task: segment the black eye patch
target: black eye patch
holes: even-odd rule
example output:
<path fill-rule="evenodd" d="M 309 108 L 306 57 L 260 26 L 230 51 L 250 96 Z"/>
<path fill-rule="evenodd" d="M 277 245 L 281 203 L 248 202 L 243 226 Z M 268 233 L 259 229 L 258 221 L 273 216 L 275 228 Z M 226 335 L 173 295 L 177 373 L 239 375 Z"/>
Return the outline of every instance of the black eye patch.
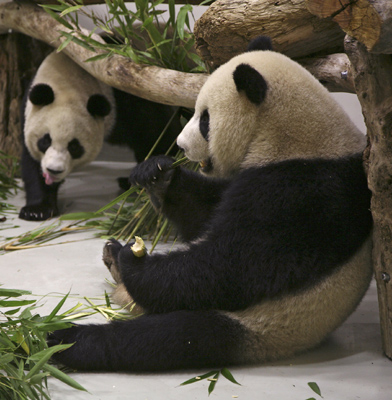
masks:
<path fill-rule="evenodd" d="M 49 133 L 47 133 L 37 141 L 37 146 L 40 152 L 45 153 L 50 146 L 51 146 L 52 140 Z"/>
<path fill-rule="evenodd" d="M 206 109 L 202 112 L 199 123 L 199 128 L 202 135 L 205 140 L 208 140 L 208 137 L 210 128 L 209 126 L 210 118 L 209 114 L 208 109 Z"/>
<path fill-rule="evenodd" d="M 84 148 L 80 143 L 78 139 L 72 139 L 68 144 L 67 148 L 70 154 L 73 159 L 78 159 L 82 157 L 85 152 Z"/>

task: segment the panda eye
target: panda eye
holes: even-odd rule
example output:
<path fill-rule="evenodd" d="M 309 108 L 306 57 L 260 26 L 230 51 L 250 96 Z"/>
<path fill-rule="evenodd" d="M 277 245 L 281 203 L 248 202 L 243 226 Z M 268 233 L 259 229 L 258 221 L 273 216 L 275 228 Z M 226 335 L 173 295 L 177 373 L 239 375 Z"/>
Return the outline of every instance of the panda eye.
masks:
<path fill-rule="evenodd" d="M 40 152 L 45 153 L 50 146 L 51 146 L 52 140 L 49 133 L 47 133 L 37 141 L 37 146 Z"/>
<path fill-rule="evenodd" d="M 72 139 L 68 144 L 67 148 L 70 154 L 73 159 L 78 159 L 82 157 L 85 151 L 83 147 L 80 143 L 78 139 Z"/>
<path fill-rule="evenodd" d="M 209 113 L 207 109 L 206 109 L 202 112 L 199 123 L 199 127 L 201 134 L 205 140 L 208 140 L 209 130 L 209 126 L 210 118 Z"/>

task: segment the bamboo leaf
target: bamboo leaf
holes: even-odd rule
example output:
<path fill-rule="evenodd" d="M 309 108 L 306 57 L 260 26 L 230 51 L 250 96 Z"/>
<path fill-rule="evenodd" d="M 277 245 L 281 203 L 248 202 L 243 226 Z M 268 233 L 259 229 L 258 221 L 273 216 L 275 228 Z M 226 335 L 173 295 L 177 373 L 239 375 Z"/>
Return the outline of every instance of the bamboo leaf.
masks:
<path fill-rule="evenodd" d="M 19 297 L 23 295 L 29 295 L 33 292 L 30 291 L 13 289 L 6 289 L 0 288 L 0 296 L 5 297 Z"/>
<path fill-rule="evenodd" d="M 56 51 L 59 53 L 60 52 L 72 41 L 72 37 L 69 37 L 65 39 L 60 45 L 57 49 Z"/>
<path fill-rule="evenodd" d="M 77 6 L 73 6 L 68 8 L 61 12 L 60 17 L 63 17 L 72 12 L 76 12 L 84 6 L 82 5 L 75 5 Z"/>
<path fill-rule="evenodd" d="M 87 391 L 83 386 L 78 383 L 73 379 L 63 372 L 58 369 L 52 365 L 48 364 L 47 364 L 43 366 L 43 370 L 49 372 L 51 376 L 76 389 L 82 391 Z"/>
<path fill-rule="evenodd" d="M 50 8 L 44 5 L 42 5 L 42 6 L 47 13 L 58 22 L 63 25 L 69 29 L 73 30 L 73 26 L 67 21 L 63 18 L 62 18 L 55 12 Z"/>
<path fill-rule="evenodd" d="M 180 384 L 180 386 L 182 386 L 190 384 L 201 381 L 214 375 L 220 371 L 210 371 L 203 375 L 199 376 L 197 376 L 186 381 Z"/>
<path fill-rule="evenodd" d="M 238 385 L 242 385 L 241 384 L 237 382 L 231 373 L 227 368 L 222 368 L 221 371 L 220 371 L 223 376 L 231 382 Z"/>
<path fill-rule="evenodd" d="M 59 351 L 67 349 L 73 345 L 74 344 L 69 344 L 65 345 L 58 345 L 48 348 L 37 353 L 36 353 L 28 358 L 28 362 L 29 361 L 37 362 L 29 372 L 26 377 L 26 379 L 30 379 L 37 372 L 42 369 L 42 368 L 48 361 L 52 356 L 54 354 Z"/>
<path fill-rule="evenodd" d="M 53 318 L 58 312 L 65 302 L 69 295 L 69 291 L 60 301 L 55 307 L 49 315 L 45 318 L 44 323 L 46 323 L 50 322 Z"/>
<path fill-rule="evenodd" d="M 189 11 L 190 13 L 193 9 L 191 5 L 188 4 L 181 7 L 177 16 L 177 32 L 181 40 L 185 39 L 184 38 L 185 26 L 185 22 Z"/>
<path fill-rule="evenodd" d="M 15 307 L 33 304 L 37 301 L 35 300 L 0 300 L 0 306 L 5 307 Z"/>
<path fill-rule="evenodd" d="M 320 388 L 319 387 L 317 383 L 315 382 L 308 382 L 308 386 L 317 394 L 321 397 L 322 397 Z"/>
<path fill-rule="evenodd" d="M 208 388 L 208 394 L 210 395 L 214 389 L 219 378 L 220 372 L 218 371 L 211 380 L 211 381 Z"/>

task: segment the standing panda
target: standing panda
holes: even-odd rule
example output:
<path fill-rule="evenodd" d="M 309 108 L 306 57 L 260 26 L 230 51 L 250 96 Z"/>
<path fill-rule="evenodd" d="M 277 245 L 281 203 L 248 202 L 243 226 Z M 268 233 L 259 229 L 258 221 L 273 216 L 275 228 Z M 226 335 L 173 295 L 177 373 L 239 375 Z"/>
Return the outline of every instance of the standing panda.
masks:
<path fill-rule="evenodd" d="M 56 360 L 77 370 L 111 370 L 148 371 L 262 362 L 290 357 L 318 345 L 354 311 L 368 288 L 372 275 L 370 194 L 362 164 L 361 153 L 365 145 L 365 138 L 317 80 L 299 65 L 283 55 L 271 51 L 270 40 L 259 38 L 250 43 L 250 51 L 234 58 L 213 73 L 202 88 L 197 100 L 195 113 L 178 138 L 178 144 L 191 160 L 203 162 L 202 175 L 183 168 L 172 168 L 172 158 L 157 156 L 138 165 L 131 173 L 130 182 L 146 188 L 154 205 L 174 222 L 185 241 L 184 247 L 167 253 L 135 257 L 129 246 L 111 239 L 104 247 L 104 261 L 114 277 L 145 312 L 143 316 L 128 321 L 97 325 L 78 325 L 51 333 L 48 338 L 48 344 L 75 343 L 72 347 L 55 355 Z"/>
<path fill-rule="evenodd" d="M 138 162 L 143 161 L 174 112 L 173 107 L 151 102 L 110 87 L 94 78 L 64 54 L 53 52 L 43 62 L 39 68 L 27 93 L 22 117 L 23 135 L 24 139 L 22 157 L 22 175 L 26 192 L 26 205 L 21 209 L 19 217 L 28 220 L 45 220 L 58 214 L 57 195 L 60 184 L 74 168 L 92 161 L 101 150 L 104 138 L 112 144 L 127 144 L 133 151 Z M 164 153 L 175 140 L 181 130 L 179 117 L 174 120 L 155 150 L 155 154 Z"/>

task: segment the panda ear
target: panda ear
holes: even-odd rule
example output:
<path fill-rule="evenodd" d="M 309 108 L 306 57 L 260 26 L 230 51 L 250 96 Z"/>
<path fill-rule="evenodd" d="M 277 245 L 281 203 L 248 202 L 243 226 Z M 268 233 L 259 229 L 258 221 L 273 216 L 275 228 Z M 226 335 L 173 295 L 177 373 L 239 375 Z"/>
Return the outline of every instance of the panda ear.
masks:
<path fill-rule="evenodd" d="M 269 36 L 259 36 L 255 38 L 251 40 L 251 41 L 248 45 L 247 52 L 261 50 L 273 50 L 272 42 Z"/>
<path fill-rule="evenodd" d="M 233 78 L 238 92 L 244 91 L 249 100 L 253 103 L 257 105 L 261 104 L 266 97 L 267 89 L 267 84 L 262 75 L 256 70 L 247 64 L 239 64 L 233 74 Z"/>
<path fill-rule="evenodd" d="M 90 97 L 87 104 L 87 109 L 90 114 L 94 117 L 103 117 L 107 116 L 110 112 L 111 110 L 111 106 L 109 102 L 105 96 L 98 94 L 97 94 L 90 96 Z"/>
<path fill-rule="evenodd" d="M 51 104 L 54 100 L 55 96 L 53 90 L 49 85 L 45 84 L 37 84 L 32 87 L 29 93 L 29 100 L 30 100 L 32 104 L 39 106 L 43 106 Z"/>

